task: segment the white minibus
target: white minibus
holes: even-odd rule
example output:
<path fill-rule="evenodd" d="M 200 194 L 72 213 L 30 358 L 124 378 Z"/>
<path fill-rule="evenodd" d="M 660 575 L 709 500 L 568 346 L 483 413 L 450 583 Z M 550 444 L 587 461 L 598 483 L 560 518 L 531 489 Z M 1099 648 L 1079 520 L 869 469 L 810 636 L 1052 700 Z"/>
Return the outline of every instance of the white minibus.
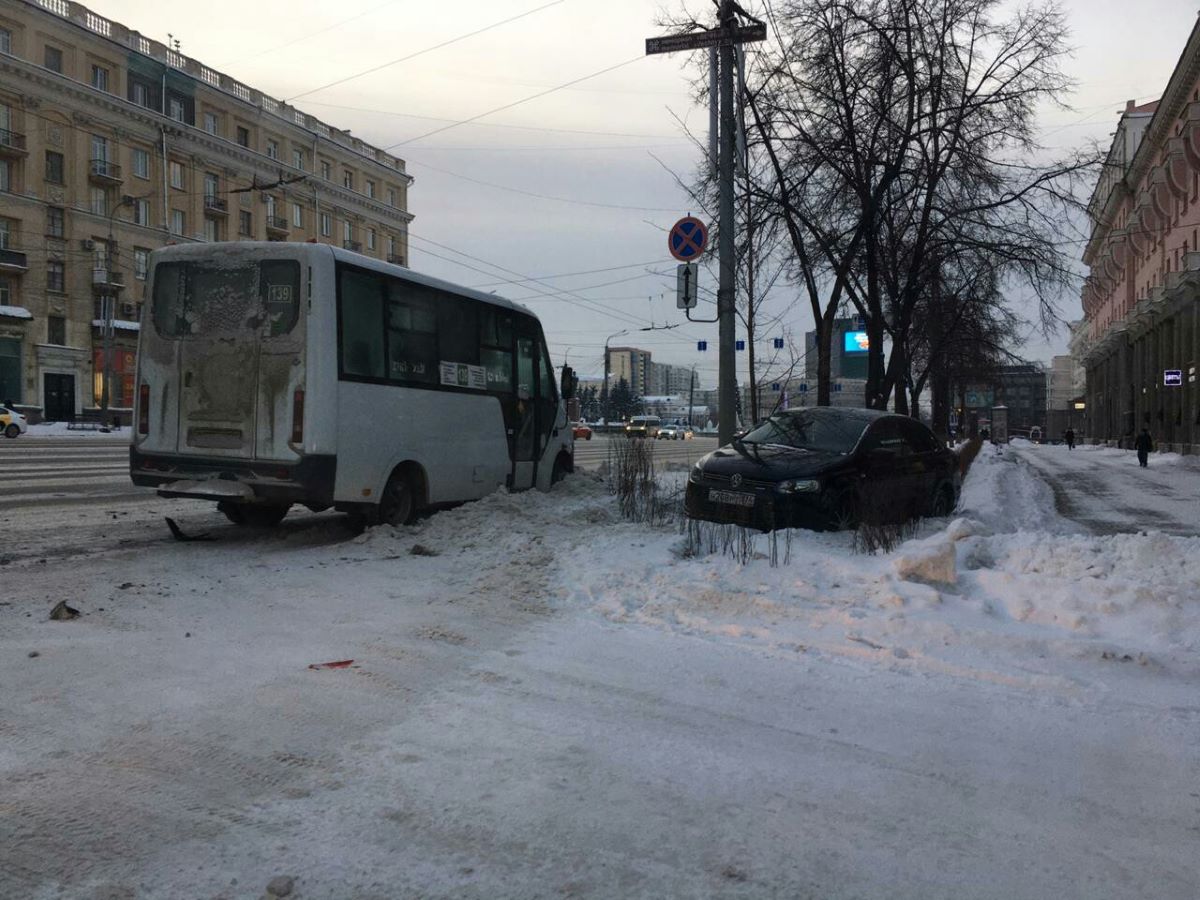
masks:
<path fill-rule="evenodd" d="M 165 247 L 151 254 L 139 343 L 135 424 L 129 464 L 134 484 L 155 487 L 161 496 L 211 499 L 230 520 L 240 524 L 276 525 L 294 503 L 316 511 L 333 507 L 367 523 L 404 524 L 422 509 L 477 499 L 501 487 L 546 489 L 573 469 L 573 436 L 562 395 L 573 396 L 576 378 L 565 366 L 558 385 L 539 320 L 518 304 L 321 243 L 237 242 Z"/>

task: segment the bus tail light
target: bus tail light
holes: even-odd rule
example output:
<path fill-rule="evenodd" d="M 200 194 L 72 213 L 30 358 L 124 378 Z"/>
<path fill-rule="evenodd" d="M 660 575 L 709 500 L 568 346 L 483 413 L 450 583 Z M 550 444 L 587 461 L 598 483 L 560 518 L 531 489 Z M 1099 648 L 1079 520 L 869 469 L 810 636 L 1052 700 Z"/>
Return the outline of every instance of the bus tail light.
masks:
<path fill-rule="evenodd" d="M 293 404 L 291 443 L 295 444 L 299 444 L 303 442 L 304 419 L 304 389 L 298 389 L 294 393 Z"/>
<path fill-rule="evenodd" d="M 139 390 L 138 419 L 138 433 L 142 435 L 148 435 L 149 427 L 149 415 L 150 389 L 148 384 L 142 383 Z"/>

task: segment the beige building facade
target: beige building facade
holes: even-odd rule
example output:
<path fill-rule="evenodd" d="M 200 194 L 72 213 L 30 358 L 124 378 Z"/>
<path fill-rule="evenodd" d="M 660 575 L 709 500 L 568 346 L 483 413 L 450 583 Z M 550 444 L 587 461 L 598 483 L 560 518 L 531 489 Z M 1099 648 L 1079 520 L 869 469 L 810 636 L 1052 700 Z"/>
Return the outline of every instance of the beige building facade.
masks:
<path fill-rule="evenodd" d="M 108 408 L 127 411 L 132 404 L 136 341 L 149 251 L 169 243 L 234 240 L 316 240 L 407 266 L 410 178 L 402 160 L 69 0 L 5 0 L 0 5 L 0 402 L 10 400 L 35 419 L 65 420 L 88 414 L 102 403 L 105 352 L 108 347 Z"/>

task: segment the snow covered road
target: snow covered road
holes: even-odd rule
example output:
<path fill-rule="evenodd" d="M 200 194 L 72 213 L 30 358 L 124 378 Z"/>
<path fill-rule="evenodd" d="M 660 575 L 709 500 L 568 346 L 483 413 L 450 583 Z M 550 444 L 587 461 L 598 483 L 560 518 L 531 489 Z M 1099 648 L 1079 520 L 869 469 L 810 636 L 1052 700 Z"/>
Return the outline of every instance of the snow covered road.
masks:
<path fill-rule="evenodd" d="M 1153 530 L 1182 535 L 1200 535 L 1200 459 L 1168 453 L 1151 455 L 1148 468 L 1139 468 L 1134 451 L 1088 445 L 1069 450 L 1063 445 L 1037 445 L 1026 442 L 1013 442 L 1020 457 L 1035 468 L 1055 490 L 1059 511 L 1095 533 L 1107 534 Z"/>
<path fill-rule="evenodd" d="M 777 567 L 760 536 L 750 562 L 690 553 L 678 530 L 622 522 L 604 483 L 578 475 L 551 494 L 498 495 L 407 527 L 349 537 L 335 516 L 300 518 L 275 534 L 242 532 L 188 506 L 187 527 L 211 529 L 215 543 L 156 541 L 149 519 L 116 523 L 108 553 L 91 546 L 51 568 L 23 555 L 0 570 L 0 898 L 258 898 L 273 875 L 294 875 L 298 900 L 424 897 L 1176 898 L 1200 896 L 1200 702 L 1200 539 L 1157 535 L 1093 536 L 1055 514 L 1052 493 L 1014 451 L 982 457 L 967 483 L 961 521 L 933 524 L 893 554 L 855 555 L 849 534 L 779 537 Z M 85 614 L 73 622 L 48 621 L 48 607 L 65 598 Z M 311 664 L 351 659 L 347 668 L 310 669 Z M 123 548 L 115 537 L 134 530 L 139 541 Z"/>

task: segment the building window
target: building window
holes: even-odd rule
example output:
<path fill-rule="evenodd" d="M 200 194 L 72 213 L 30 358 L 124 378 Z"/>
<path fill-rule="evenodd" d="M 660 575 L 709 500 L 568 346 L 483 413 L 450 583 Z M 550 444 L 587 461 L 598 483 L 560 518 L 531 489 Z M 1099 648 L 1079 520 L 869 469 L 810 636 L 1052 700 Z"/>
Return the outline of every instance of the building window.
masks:
<path fill-rule="evenodd" d="M 266 145 L 266 155 L 271 159 L 278 160 L 279 156 L 279 145 L 277 141 L 269 138 Z"/>
<path fill-rule="evenodd" d="M 185 107 L 183 101 L 175 97 L 171 97 L 168 102 L 169 104 L 168 113 L 171 119 L 181 122 L 185 122 Z"/>
<path fill-rule="evenodd" d="M 373 181 L 367 180 L 365 184 L 367 198 L 375 198 L 375 184 Z"/>
<path fill-rule="evenodd" d="M 90 194 L 90 209 L 93 214 L 103 216 L 108 216 L 108 192 L 105 188 L 97 186 L 92 186 Z"/>
<path fill-rule="evenodd" d="M 182 189 L 184 185 L 183 174 L 183 166 L 180 162 L 171 161 L 169 164 L 169 170 L 170 184 L 172 188 Z"/>
<path fill-rule="evenodd" d="M 0 219 L 0 250 L 9 249 L 11 241 L 11 230 L 12 226 L 10 220 L 6 219 Z"/>
<path fill-rule="evenodd" d="M 252 212 L 246 210 L 239 210 L 239 234 L 243 236 L 253 236 Z"/>
<path fill-rule="evenodd" d="M 220 135 L 219 120 L 217 114 L 210 112 L 205 112 L 203 116 L 203 127 L 206 132 L 215 135 Z"/>
<path fill-rule="evenodd" d="M 148 262 L 149 250 L 142 248 L 134 248 L 134 275 L 137 280 L 145 280 L 148 273 Z"/>
<path fill-rule="evenodd" d="M 354 184 L 354 177 L 353 172 L 346 170 L 343 175 L 343 186 L 348 189 L 353 190 Z"/>
<path fill-rule="evenodd" d="M 0 306 L 5 306 L 12 305 L 12 292 L 10 280 L 7 276 L 0 276 Z"/>
<path fill-rule="evenodd" d="M 305 160 L 303 151 L 299 149 L 293 149 L 293 167 L 304 172 L 305 168 Z"/>
<path fill-rule="evenodd" d="M 6 160 L 0 160 L 0 192 L 8 192 L 12 190 L 12 171 L 10 162 Z"/>
<path fill-rule="evenodd" d="M 212 199 L 217 197 L 219 192 L 219 177 L 216 173 L 206 172 L 204 176 L 204 197 L 207 199 Z"/>
<path fill-rule="evenodd" d="M 376 232 L 373 228 L 367 230 L 367 249 L 374 251 L 376 247 Z"/>
<path fill-rule="evenodd" d="M 345 221 L 343 224 L 343 239 L 347 244 L 353 241 L 353 226 L 351 222 Z"/>
<path fill-rule="evenodd" d="M 150 155 L 148 151 L 142 149 L 134 148 L 132 151 L 132 164 L 133 174 L 137 177 L 144 179 L 149 179 L 150 175 Z"/>
<path fill-rule="evenodd" d="M 320 213 L 320 232 L 323 237 L 330 237 L 332 234 L 332 221 L 331 216 L 327 213 Z"/>
<path fill-rule="evenodd" d="M 395 188 L 389 188 L 387 194 L 388 205 L 394 207 L 396 206 L 396 202 L 397 198 Z"/>
<path fill-rule="evenodd" d="M 395 257 L 395 238 L 389 235 L 387 238 L 387 254 L 389 261 Z"/>
<path fill-rule="evenodd" d="M 135 81 L 131 85 L 131 101 L 135 104 L 146 109 L 150 107 L 150 92 L 148 86 L 143 83 Z"/>
<path fill-rule="evenodd" d="M 303 209 L 300 204 L 293 203 L 292 208 L 293 214 L 292 218 L 294 227 L 299 228 L 303 228 Z"/>
<path fill-rule="evenodd" d="M 60 260 L 48 260 L 46 265 L 47 279 L 47 290 L 52 292 L 61 293 L 65 293 L 65 270 L 64 263 Z"/>
<path fill-rule="evenodd" d="M 92 87 L 105 92 L 109 92 L 109 69 L 98 65 L 91 65 L 91 83 Z"/>
<path fill-rule="evenodd" d="M 139 198 L 134 201 L 133 212 L 133 223 L 142 226 L 150 226 L 150 204 L 148 199 Z"/>
<path fill-rule="evenodd" d="M 60 316 L 51 315 L 47 317 L 47 343 L 53 345 L 62 346 L 66 346 L 66 321 L 64 317 Z"/>
<path fill-rule="evenodd" d="M 61 74 L 63 71 L 63 55 L 61 49 L 48 45 L 44 48 L 44 67 L 50 70 Z"/>
<path fill-rule="evenodd" d="M 249 147 L 250 143 L 250 134 L 248 129 L 242 126 L 237 126 L 236 131 L 236 142 L 243 147 Z"/>
<path fill-rule="evenodd" d="M 320 171 L 321 177 L 325 180 L 331 180 L 331 165 L 328 161 L 322 160 L 320 163 Z"/>
<path fill-rule="evenodd" d="M 12 52 L 12 35 L 10 30 L 2 28 L 0 28 L 0 53 L 11 54 Z"/>
<path fill-rule="evenodd" d="M 91 142 L 91 157 L 93 161 L 106 163 L 109 159 L 107 138 L 97 135 L 92 135 Z M 107 169 L 102 170 L 107 173 Z"/>
<path fill-rule="evenodd" d="M 177 235 L 183 235 L 185 230 L 185 211 L 177 209 L 172 209 L 171 214 L 171 233 Z"/>
<path fill-rule="evenodd" d="M 205 230 L 205 239 L 211 242 L 215 242 L 221 239 L 220 235 L 219 222 L 217 219 L 206 217 L 204 226 Z"/>
<path fill-rule="evenodd" d="M 51 206 L 47 208 L 47 214 L 46 235 L 51 237 L 58 238 L 64 237 L 65 231 L 65 216 L 63 208 Z"/>
<path fill-rule="evenodd" d="M 64 158 L 62 153 L 47 150 L 45 153 L 45 180 L 52 183 L 59 184 L 64 184 Z"/>

